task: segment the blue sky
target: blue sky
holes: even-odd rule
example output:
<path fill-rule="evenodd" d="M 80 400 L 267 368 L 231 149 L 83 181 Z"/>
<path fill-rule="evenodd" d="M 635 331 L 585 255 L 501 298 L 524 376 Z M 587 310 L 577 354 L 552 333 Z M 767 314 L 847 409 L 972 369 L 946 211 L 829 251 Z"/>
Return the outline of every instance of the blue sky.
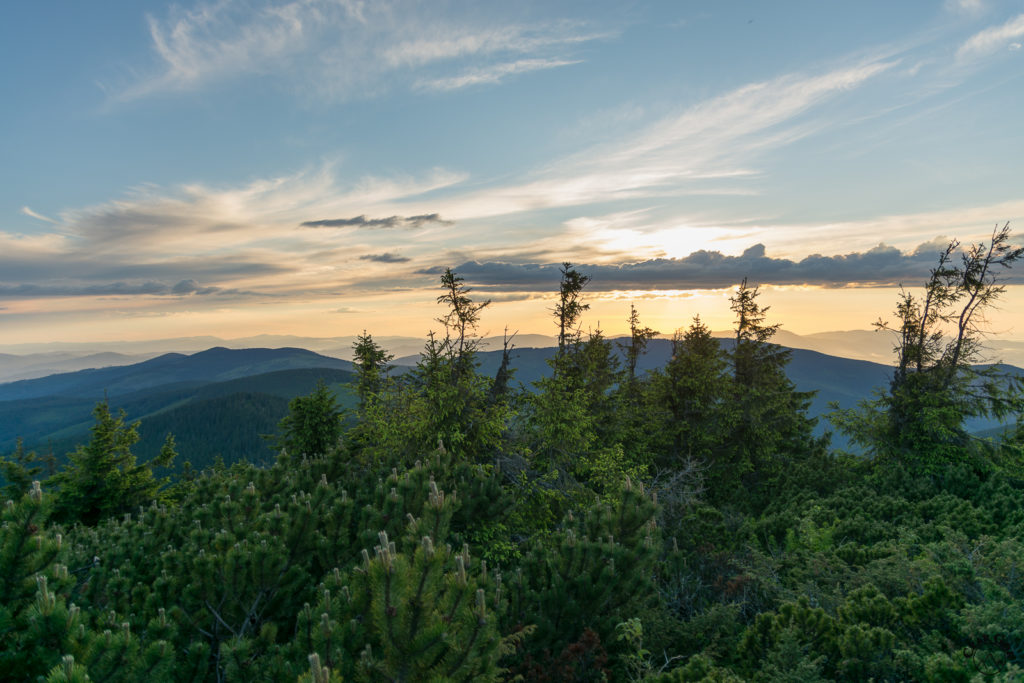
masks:
<path fill-rule="evenodd" d="M 0 28 L 1 87 L 7 106 L 0 108 L 0 321 L 6 342 L 101 340 L 208 334 L 230 337 L 266 332 L 337 336 L 359 332 L 421 335 L 432 326 L 437 269 L 453 265 L 482 296 L 495 300 L 484 325 L 543 332 L 560 261 L 572 261 L 591 273 L 592 317 L 613 334 L 621 329 L 631 300 L 656 327 L 668 332 L 699 313 L 717 327 L 728 326 L 728 291 L 744 274 L 765 286 L 765 299 L 787 328 L 799 332 L 865 327 L 894 304 L 893 287 L 918 283 L 948 237 L 982 240 L 995 224 L 1024 219 L 1024 4 L 991 0 L 920 2 L 609 2 L 423 3 L 310 0 L 222 2 L 34 2 L 6 6 Z M 1024 305 L 1013 285 L 994 325 L 999 334 L 1024 337 Z"/>

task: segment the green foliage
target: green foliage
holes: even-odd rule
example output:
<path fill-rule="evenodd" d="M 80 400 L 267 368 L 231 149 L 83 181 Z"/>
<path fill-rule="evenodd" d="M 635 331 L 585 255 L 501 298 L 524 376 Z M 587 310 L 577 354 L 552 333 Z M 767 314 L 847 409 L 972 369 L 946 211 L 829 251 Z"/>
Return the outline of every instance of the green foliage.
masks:
<path fill-rule="evenodd" d="M 607 496 L 616 496 L 621 492 L 624 481 L 633 480 L 642 481 L 646 474 L 646 466 L 626 456 L 621 445 L 617 444 L 609 448 L 600 449 L 589 452 L 580 457 L 575 470 L 594 488 L 597 493 Z"/>
<path fill-rule="evenodd" d="M 510 500 L 487 469 L 454 462 L 449 454 L 438 453 L 427 462 L 379 481 L 332 452 L 329 456 L 276 463 L 267 469 L 238 465 L 197 476 L 176 507 L 154 504 L 91 529 L 77 529 L 75 544 L 66 550 L 68 566 L 79 567 L 76 603 L 99 620 L 97 631 L 111 630 L 111 647 L 101 651 L 117 653 L 117 670 L 135 671 L 145 653 L 167 642 L 178 680 L 204 680 L 209 676 L 248 680 L 294 678 L 304 671 L 310 651 L 293 642 L 303 603 L 316 603 L 317 582 L 335 567 L 348 567 L 374 528 L 401 539 L 410 515 L 432 528 L 444 521 L 438 532 L 457 542 L 494 533 L 501 525 Z M 445 520 L 429 512 L 433 476 L 466 494 L 465 502 L 450 495 Z M 74 650 L 76 660 L 97 671 L 93 657 Z M 127 623 L 133 638 L 120 644 L 121 623 Z"/>
<path fill-rule="evenodd" d="M 42 479 L 41 475 L 44 471 L 44 465 L 53 465 L 52 461 L 45 461 L 33 451 L 25 451 L 23 441 L 20 437 L 16 443 L 15 451 L 8 456 L 0 456 L 0 481 L 5 481 L 6 485 L 3 490 L 6 498 L 13 500 L 19 499 L 31 490 L 31 481 Z"/>
<path fill-rule="evenodd" d="M 726 669 L 715 665 L 712 659 L 701 655 L 696 655 L 688 660 L 685 666 L 675 669 L 668 673 L 648 678 L 651 683 L 740 683 L 744 680 Z"/>
<path fill-rule="evenodd" d="M 659 332 L 641 324 L 639 314 L 632 303 L 630 309 L 630 314 L 627 320 L 630 330 L 629 343 L 619 345 L 624 354 L 626 362 L 627 381 L 632 382 L 636 380 L 637 372 L 637 365 L 639 358 L 643 355 L 650 340 L 657 336 Z"/>
<path fill-rule="evenodd" d="M 415 368 L 397 380 L 380 383 L 377 394 L 367 394 L 361 405 L 360 422 L 350 432 L 351 452 L 364 461 L 391 466 L 398 464 L 407 466 L 440 445 L 462 459 L 485 463 L 500 449 L 509 410 L 507 402 L 494 400 L 491 390 L 493 381 L 477 373 L 476 351 L 480 341 L 476 334 L 480 311 L 490 302 L 474 303 L 462 278 L 447 268 L 441 279 L 443 293 L 436 301 L 448 306 L 448 312 L 437 320 L 445 326 L 445 336 L 441 340 L 432 332 Z M 387 359 L 369 342 L 364 342 L 364 351 L 370 364 L 377 363 L 377 371 L 367 366 L 366 377 L 379 376 L 381 364 Z"/>
<path fill-rule="evenodd" d="M 289 411 L 279 424 L 278 446 L 293 456 L 305 455 L 310 456 L 324 454 L 338 445 L 342 432 L 341 417 L 336 397 L 321 379 L 310 395 L 293 399 L 289 404 Z"/>
<path fill-rule="evenodd" d="M 223 457 L 228 464 L 241 460 L 265 464 L 276 455 L 264 435 L 275 432 L 288 410 L 288 399 L 260 393 L 243 392 L 208 399 L 194 400 L 172 409 L 142 418 L 138 430 L 140 439 L 132 450 L 142 460 L 157 457 L 169 433 L 174 433 L 176 451 L 188 454 L 188 460 L 199 470 L 212 466 L 217 457 Z"/>
<path fill-rule="evenodd" d="M 791 353 L 770 341 L 781 325 L 765 325 L 768 309 L 757 302 L 760 293 L 757 287 L 749 287 L 745 278 L 730 299 L 732 309 L 736 315 L 735 342 L 731 355 L 733 375 L 728 403 L 728 430 L 722 455 L 713 459 L 708 474 L 711 488 L 727 499 L 741 497 L 747 502 L 763 503 L 771 498 L 788 469 L 824 447 L 822 442 L 811 436 L 815 421 L 805 415 L 813 395 L 797 391 L 784 372 Z"/>
<path fill-rule="evenodd" d="M 91 680 L 85 667 L 80 664 L 76 664 L 73 655 L 65 655 L 59 664 L 55 665 L 50 671 L 48 675 L 45 679 L 46 683 L 86 683 Z"/>
<path fill-rule="evenodd" d="M 434 486 L 422 518 L 410 521 L 405 533 L 409 539 L 402 545 L 413 546 L 412 537 L 424 534 L 410 551 L 405 552 L 381 530 L 372 558 L 364 549 L 361 563 L 345 576 L 335 570 L 321 585 L 318 602 L 313 609 L 307 604 L 299 616 L 300 645 L 317 652 L 323 662 L 346 677 L 361 680 L 496 680 L 500 641 L 495 610 L 502 609 L 500 582 L 488 576 L 486 565 L 473 561 L 466 546 L 459 554 L 443 543 L 454 509 L 454 501 Z"/>
<path fill-rule="evenodd" d="M 112 416 L 107 401 L 99 402 L 94 411 L 95 422 L 90 442 L 69 455 L 69 464 L 49 481 L 59 489 L 59 496 L 55 505 L 53 516 L 55 520 L 68 523 L 80 522 L 85 525 L 95 525 L 103 518 L 123 513 L 157 498 L 161 489 L 168 481 L 155 478 L 153 467 L 168 467 L 175 456 L 173 437 L 169 437 L 157 458 L 142 465 L 137 464 L 131 449 L 138 439 L 138 423 L 126 424 L 123 412 L 117 417 Z"/>
<path fill-rule="evenodd" d="M 958 240 L 951 241 L 939 257 L 920 297 L 902 290 L 895 313 L 897 322 L 892 325 L 880 320 L 875 326 L 895 332 L 898 340 L 895 348 L 896 366 L 890 386 L 854 409 L 834 411 L 831 419 L 837 427 L 878 460 L 920 474 L 939 476 L 953 463 L 967 461 L 977 468 L 990 466 L 985 444 L 974 441 L 963 424 L 968 418 L 985 416 L 1002 419 L 1021 412 L 1022 402 L 1019 380 L 1003 373 L 998 365 L 981 365 L 984 314 L 1006 290 L 1000 283 L 1002 272 L 1024 256 L 1024 248 L 1010 246 L 1009 224 L 994 230 L 988 243 L 973 244 L 961 251 Z M 960 264 L 954 264 L 959 252 Z"/>
<path fill-rule="evenodd" d="M 672 341 L 672 355 L 663 372 L 655 377 L 656 404 L 662 412 L 663 430 L 667 442 L 660 465 L 674 469 L 679 468 L 686 459 L 712 461 L 720 450 L 724 441 L 728 414 L 729 378 L 727 374 L 727 360 L 717 339 L 713 338 L 708 327 L 697 316 L 685 333 L 676 332 Z"/>
<path fill-rule="evenodd" d="M 394 357 L 378 345 L 368 333 L 364 330 L 363 334 L 359 336 L 353 346 L 353 362 L 356 368 L 356 378 L 355 391 L 358 398 L 360 412 L 365 411 L 369 403 L 377 398 L 384 388 L 390 368 L 388 364 Z"/>
<path fill-rule="evenodd" d="M 582 291 L 589 282 L 591 277 L 582 274 L 573 268 L 571 263 L 564 262 L 560 271 L 559 300 L 552 312 L 558 328 L 558 355 L 562 356 L 579 341 L 578 321 L 583 312 L 589 309 L 589 304 L 581 303 L 580 298 Z"/>
<path fill-rule="evenodd" d="M 19 501 L 8 501 L 0 514 L 0 678 L 12 680 L 19 676 L 43 674 L 60 661 L 61 652 L 66 652 L 78 619 L 77 610 L 69 608 L 56 592 L 68 586 L 67 569 L 59 566 L 57 560 L 62 540 L 60 534 L 55 534 L 45 528 L 53 504 L 49 496 L 45 497 L 37 481 Z"/>
<path fill-rule="evenodd" d="M 656 506 L 639 486 L 627 484 L 617 501 L 592 507 L 581 517 L 569 515 L 559 530 L 548 538 L 538 539 L 524 556 L 513 578 L 509 581 L 510 607 L 504 619 L 510 627 L 520 624 L 536 624 L 536 633 L 524 644 L 526 653 L 538 660 L 546 652 L 559 652 L 586 629 L 592 629 L 601 643 L 615 643 L 617 625 L 655 601 L 653 569 L 657 559 L 659 537 L 653 521 Z"/>
<path fill-rule="evenodd" d="M 571 468 L 575 457 L 590 450 L 597 439 L 595 419 L 588 410 L 591 397 L 584 389 L 557 377 L 541 379 L 537 384 L 538 392 L 528 397 L 528 408 L 525 415 L 527 447 L 533 454 L 533 467 L 542 472 L 553 471 L 565 472 Z"/>

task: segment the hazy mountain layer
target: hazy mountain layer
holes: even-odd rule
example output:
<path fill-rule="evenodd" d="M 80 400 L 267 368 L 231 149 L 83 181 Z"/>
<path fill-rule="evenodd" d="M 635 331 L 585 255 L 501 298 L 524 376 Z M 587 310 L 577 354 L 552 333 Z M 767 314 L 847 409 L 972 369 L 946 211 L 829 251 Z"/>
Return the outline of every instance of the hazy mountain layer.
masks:
<path fill-rule="evenodd" d="M 350 362 L 297 348 L 274 349 L 258 348 L 239 350 L 216 347 L 191 355 L 167 354 L 133 365 L 84 370 L 0 385 L 0 401 L 36 398 L 51 396 L 99 398 L 105 396 L 114 397 L 168 384 L 186 381 L 215 382 L 280 370 L 317 367 L 349 370 L 352 366 Z"/>
<path fill-rule="evenodd" d="M 89 343 L 64 342 L 43 344 L 0 345 L 0 382 L 42 377 L 47 375 L 84 369 L 133 364 L 166 353 L 192 354 L 213 347 L 222 347 L 234 349 L 291 347 L 305 349 L 331 357 L 351 360 L 355 335 L 324 338 L 287 335 L 260 335 L 234 339 L 223 339 L 209 336 L 145 341 Z M 894 339 L 890 333 L 868 330 L 833 331 L 801 335 L 780 329 L 774 341 L 787 347 L 815 351 L 829 355 L 884 364 L 892 363 Z M 987 361 L 1000 360 L 1010 365 L 1024 367 L 1024 341 L 994 337 L 986 341 Z M 396 357 L 414 356 L 424 348 L 422 338 L 399 336 L 374 336 L 375 340 Z M 553 346 L 556 339 L 550 335 L 518 334 L 513 341 L 518 348 L 541 348 Z M 482 340 L 481 350 L 500 350 L 503 337 L 491 336 Z M 715 337 L 728 338 L 734 334 L 730 331 L 713 332 Z"/>

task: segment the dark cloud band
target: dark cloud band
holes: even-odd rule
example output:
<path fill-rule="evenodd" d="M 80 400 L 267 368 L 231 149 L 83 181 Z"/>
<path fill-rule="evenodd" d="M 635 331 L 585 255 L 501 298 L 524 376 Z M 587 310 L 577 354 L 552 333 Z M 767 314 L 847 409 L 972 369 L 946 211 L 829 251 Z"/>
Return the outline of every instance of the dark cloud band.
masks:
<path fill-rule="evenodd" d="M 576 265 L 577 270 L 592 277 L 588 289 L 602 291 L 626 289 L 717 289 L 731 287 L 746 277 L 754 284 L 809 285 L 827 287 L 866 286 L 895 286 L 903 283 L 916 284 L 927 278 L 943 247 L 927 242 L 908 254 L 882 244 L 868 251 L 832 256 L 815 254 L 797 261 L 767 256 L 764 244 L 753 245 L 739 256 L 725 255 L 717 251 L 699 250 L 685 257 L 608 265 Z M 560 264 L 520 264 L 470 261 L 458 266 L 454 269 L 469 282 L 498 291 L 539 291 L 557 289 Z M 436 267 L 417 271 L 421 274 L 438 275 L 444 268 Z"/>
<path fill-rule="evenodd" d="M 360 256 L 359 259 L 361 260 L 380 263 L 403 263 L 408 262 L 412 259 L 390 252 L 386 252 L 381 254 L 368 254 Z"/>
<path fill-rule="evenodd" d="M 369 218 L 364 215 L 348 218 L 329 219 L 306 221 L 300 224 L 302 227 L 323 228 L 343 228 L 348 227 L 378 229 L 409 228 L 419 228 L 429 224 L 446 225 L 452 225 L 453 221 L 444 220 L 438 213 L 433 213 L 405 217 L 401 216 L 393 216 L 381 218 Z"/>

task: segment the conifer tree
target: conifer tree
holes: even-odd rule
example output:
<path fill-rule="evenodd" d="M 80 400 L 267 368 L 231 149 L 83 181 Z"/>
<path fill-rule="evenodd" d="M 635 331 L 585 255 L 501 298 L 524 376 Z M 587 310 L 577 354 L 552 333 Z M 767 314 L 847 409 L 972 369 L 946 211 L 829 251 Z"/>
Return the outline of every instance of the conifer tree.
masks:
<path fill-rule="evenodd" d="M 595 444 L 597 437 L 595 419 L 591 409 L 593 397 L 566 373 L 544 378 L 535 383 L 537 391 L 527 397 L 529 411 L 525 414 L 523 435 L 528 451 L 532 456 L 532 466 L 541 473 L 563 475 L 571 470 L 580 456 L 590 451 Z"/>
<path fill-rule="evenodd" d="M 41 475 L 44 469 L 40 457 L 33 451 L 25 451 L 23 440 L 19 437 L 16 441 L 15 451 L 8 456 L 0 456 L 0 481 L 6 482 L 3 492 L 6 497 L 12 500 L 17 500 L 30 491 L 32 481 L 42 479 Z"/>
<path fill-rule="evenodd" d="M 791 355 L 789 351 L 770 342 L 782 324 L 765 324 L 769 307 L 763 307 L 756 301 L 760 294 L 759 287 L 749 287 L 745 277 L 730 298 L 730 308 L 736 314 L 735 331 L 735 343 L 732 353 L 732 361 L 734 380 L 737 385 L 748 390 L 778 384 L 784 377 L 784 369 Z"/>
<path fill-rule="evenodd" d="M 289 402 L 289 411 L 279 424 L 280 435 L 277 444 L 292 456 L 307 455 L 322 455 L 338 445 L 342 431 L 340 412 L 336 397 L 322 380 L 318 380 L 313 392 L 307 396 L 296 397 Z"/>
<path fill-rule="evenodd" d="M 464 279 L 447 267 L 441 278 L 441 286 L 445 293 L 437 297 L 437 303 L 447 306 L 448 312 L 437 320 L 444 326 L 446 333 L 442 345 L 449 360 L 454 366 L 456 380 L 473 372 L 475 367 L 475 357 L 480 341 L 476 334 L 481 311 L 490 305 L 491 301 L 475 302 L 468 296 L 472 289 L 465 285 Z"/>
<path fill-rule="evenodd" d="M 665 423 L 660 431 L 668 437 L 669 443 L 659 465 L 673 469 L 682 467 L 685 460 L 692 458 L 707 462 L 713 459 L 727 436 L 727 413 L 731 386 L 730 379 L 726 372 L 728 362 L 719 342 L 697 316 L 685 332 L 675 332 L 672 342 L 672 355 L 661 374 L 656 377 L 655 400 L 663 412 Z"/>
<path fill-rule="evenodd" d="M 480 312 L 489 302 L 476 303 L 469 297 L 471 290 L 451 269 L 446 269 L 440 281 L 444 293 L 436 301 L 447 306 L 447 312 L 437 320 L 445 326 L 445 336 L 441 338 L 431 332 L 417 365 L 392 386 L 385 403 L 377 407 L 363 440 L 371 450 L 381 453 L 386 463 L 408 466 L 440 444 L 459 457 L 481 462 L 491 459 L 502 440 L 508 408 L 505 403 L 490 400 L 491 380 L 479 374 L 477 356 L 480 340 L 477 334 Z"/>
<path fill-rule="evenodd" d="M 625 358 L 625 367 L 628 384 L 636 381 L 637 367 L 639 359 L 645 352 L 650 340 L 656 337 L 659 332 L 647 326 L 643 326 L 634 304 L 630 303 L 630 316 L 626 319 L 630 329 L 630 335 L 628 343 L 624 344 L 620 342 L 619 346 Z"/>
<path fill-rule="evenodd" d="M 785 372 L 791 352 L 771 342 L 780 324 L 765 324 L 768 308 L 758 304 L 759 287 L 749 287 L 745 278 L 729 300 L 736 317 L 734 346 L 731 352 L 732 380 L 728 437 L 722 457 L 713 459 L 708 473 L 712 491 L 721 496 L 749 503 L 771 499 L 765 487 L 782 477 L 794 462 L 824 447 L 812 434 L 815 420 L 806 415 L 813 394 L 797 391 Z"/>
<path fill-rule="evenodd" d="M 502 358 L 489 391 L 489 401 L 493 403 L 506 400 L 511 392 L 510 382 L 513 380 L 514 370 L 511 365 L 512 358 L 511 354 L 513 349 L 515 348 L 512 342 L 517 333 L 509 335 L 507 326 L 506 326 L 503 338 Z"/>
<path fill-rule="evenodd" d="M 901 290 L 894 325 L 880 320 L 875 327 L 896 332 L 896 366 L 889 387 L 873 400 L 862 402 L 855 410 L 836 410 L 831 417 L 836 426 L 879 459 L 921 473 L 940 476 L 952 464 L 966 460 L 985 467 L 978 456 L 981 443 L 971 437 L 963 423 L 970 417 L 991 417 L 999 419 L 1022 412 L 1024 400 L 1019 379 L 1007 375 L 996 365 L 981 365 L 985 314 L 1005 291 L 1004 273 L 1024 256 L 1024 247 L 1011 246 L 1009 224 L 995 228 L 989 240 L 960 249 L 960 243 L 953 239 L 942 252 L 920 296 Z"/>
<path fill-rule="evenodd" d="M 602 397 L 606 397 L 621 378 L 621 362 L 615 350 L 615 346 L 605 335 L 599 326 L 588 331 L 587 338 L 580 341 L 573 358 L 574 366 L 574 374 L 566 379 L 572 380 L 586 392 L 593 402 L 599 402 Z"/>
<path fill-rule="evenodd" d="M 617 342 L 624 361 L 624 368 L 613 397 L 615 440 L 622 444 L 627 459 L 648 466 L 652 464 L 653 454 L 659 439 L 657 417 L 658 407 L 655 402 L 653 376 L 647 372 L 639 376 L 637 369 L 640 358 L 645 354 L 648 344 L 659 332 L 642 324 L 635 306 L 631 304 L 627 322 L 631 333 L 625 343 Z M 603 438 L 609 441 L 609 435 Z"/>
<path fill-rule="evenodd" d="M 422 518 L 410 520 L 406 529 L 409 551 L 405 551 L 382 530 L 372 555 L 364 549 L 361 563 L 346 575 L 336 570 L 321 585 L 316 608 L 306 605 L 298 618 L 298 645 L 316 653 L 321 663 L 346 677 L 367 680 L 497 680 L 501 639 L 496 626 L 501 605 L 500 580 L 488 575 L 486 566 L 472 560 L 467 546 L 457 553 L 444 544 L 456 501 L 432 484 Z"/>
<path fill-rule="evenodd" d="M 579 327 L 580 315 L 590 307 L 580 300 L 582 290 L 590 280 L 567 263 L 562 263 L 558 302 L 552 311 L 558 331 L 558 350 L 548 362 L 553 374 L 534 383 L 537 391 L 527 398 L 528 411 L 524 417 L 529 448 L 533 456 L 533 466 L 541 472 L 563 476 L 572 469 L 577 459 L 592 448 L 597 437 L 595 419 L 592 409 L 595 404 L 605 400 L 605 393 L 615 380 L 615 362 L 610 345 L 599 330 L 591 334 L 589 345 L 582 342 Z"/>
<path fill-rule="evenodd" d="M 108 402 L 99 402 L 93 412 L 96 421 L 91 429 L 92 435 L 88 444 L 79 446 L 69 457 L 68 465 L 50 480 L 58 489 L 58 496 L 53 515 L 55 520 L 71 524 L 77 522 L 93 526 L 103 518 L 129 511 L 158 497 L 160 491 L 167 483 L 167 479 L 157 479 L 152 470 L 156 467 L 168 467 L 176 456 L 173 439 L 170 434 L 158 457 L 142 465 L 137 464 L 131 448 L 138 440 L 138 422 L 126 424 L 123 410 L 117 418 L 111 414 Z"/>
<path fill-rule="evenodd" d="M 371 335 L 364 330 L 363 334 L 358 336 L 353 346 L 353 360 L 356 370 L 357 378 L 355 391 L 359 401 L 359 410 L 364 413 L 370 402 L 383 391 L 390 367 L 388 363 L 394 358 L 393 354 L 389 354 L 374 341 Z"/>
<path fill-rule="evenodd" d="M 49 675 L 47 680 L 91 680 L 102 681 L 169 680 L 175 655 L 170 642 L 155 637 L 146 644 L 132 633 L 128 622 L 109 612 L 97 625 L 75 604 L 68 602 L 68 596 L 76 590 L 81 569 L 71 570 L 57 560 L 65 549 L 62 535 L 45 528 L 51 502 L 36 481 L 29 493 L 18 502 L 7 501 L 0 527 L 0 677 L 4 680 L 24 680 L 29 677 Z"/>
<path fill-rule="evenodd" d="M 582 291 L 590 281 L 590 277 L 582 274 L 572 267 L 572 263 L 564 262 L 560 271 L 559 300 L 552 312 L 558 328 L 558 358 L 564 357 L 580 340 L 580 334 L 578 324 L 579 319 L 583 312 L 589 309 L 589 304 L 581 303 L 580 298 Z M 556 367 L 554 371 L 558 372 L 560 368 Z"/>
<path fill-rule="evenodd" d="M 355 422 L 344 435 L 348 454 L 359 459 L 372 459 L 383 452 L 390 452 L 396 449 L 392 416 L 400 407 L 398 386 L 389 375 L 391 368 L 389 364 L 394 356 L 379 346 L 365 330 L 353 345 L 353 360 L 356 372 L 356 379 L 354 389 L 358 402 Z"/>

